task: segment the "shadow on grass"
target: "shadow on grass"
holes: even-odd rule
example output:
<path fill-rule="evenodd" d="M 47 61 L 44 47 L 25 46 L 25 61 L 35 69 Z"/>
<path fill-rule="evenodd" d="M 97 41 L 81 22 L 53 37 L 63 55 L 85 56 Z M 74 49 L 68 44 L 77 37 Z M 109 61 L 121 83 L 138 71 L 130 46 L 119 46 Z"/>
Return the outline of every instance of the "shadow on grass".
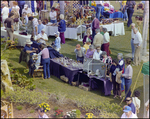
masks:
<path fill-rule="evenodd" d="M 114 48 L 111 48 L 112 52 L 118 52 L 119 53 L 120 52 L 125 54 L 126 53 L 131 53 L 128 51 L 126 51 Z"/>

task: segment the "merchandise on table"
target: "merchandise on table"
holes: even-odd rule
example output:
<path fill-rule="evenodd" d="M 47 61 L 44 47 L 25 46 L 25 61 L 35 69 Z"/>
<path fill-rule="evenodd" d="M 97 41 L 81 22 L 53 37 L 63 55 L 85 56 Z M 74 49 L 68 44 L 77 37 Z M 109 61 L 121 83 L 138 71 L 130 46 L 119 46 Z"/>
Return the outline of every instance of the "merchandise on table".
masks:
<path fill-rule="evenodd" d="M 83 67 L 83 71 L 87 72 L 88 76 L 97 76 L 99 78 L 105 78 L 106 76 L 106 72 L 107 68 L 105 63 L 101 62 L 100 60 L 96 60 L 88 58 L 85 58 L 84 60 Z"/>
<path fill-rule="evenodd" d="M 100 23 L 100 25 L 104 25 L 113 23 L 113 22 L 117 23 L 115 22 L 119 22 L 119 19 L 116 18 L 112 19 L 114 18 L 110 18 L 106 19 L 102 19 Z"/>
<path fill-rule="evenodd" d="M 83 68 L 83 64 L 79 62 L 73 60 L 66 57 L 62 57 L 58 58 L 55 58 L 54 61 L 55 61 L 66 67 L 72 68 L 76 69 L 74 68 L 82 69 Z"/>

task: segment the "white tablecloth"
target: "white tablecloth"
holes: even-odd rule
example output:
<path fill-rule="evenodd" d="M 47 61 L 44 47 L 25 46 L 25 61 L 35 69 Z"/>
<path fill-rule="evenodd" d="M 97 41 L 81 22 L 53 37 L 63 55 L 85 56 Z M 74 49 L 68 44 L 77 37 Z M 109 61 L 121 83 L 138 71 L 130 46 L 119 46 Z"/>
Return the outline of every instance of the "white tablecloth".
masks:
<path fill-rule="evenodd" d="M 103 26 L 105 28 L 107 28 L 107 31 L 112 31 L 112 35 L 114 36 L 121 35 L 125 35 L 124 24 L 124 22 L 119 22 L 121 23 L 114 23 L 106 25 L 100 25 Z"/>
<path fill-rule="evenodd" d="M 26 35 L 28 36 L 22 35 L 20 35 L 18 31 L 14 31 L 13 35 L 14 33 L 14 38 L 17 38 L 18 40 L 18 45 L 21 46 L 25 46 L 25 44 L 26 40 L 31 38 L 31 35 Z M 5 38 L 9 37 L 7 35 L 7 30 L 6 32 L 5 27 L 1 27 L 1 36 L 4 36 Z"/>
<path fill-rule="evenodd" d="M 66 30 L 64 34 L 65 38 L 72 39 L 77 39 L 77 33 L 83 33 L 81 32 L 86 31 L 86 26 L 81 25 L 76 28 L 66 28 Z M 45 28 L 45 32 L 47 35 L 47 36 L 51 35 L 49 36 L 54 36 L 54 33 L 58 31 L 58 27 L 56 26 L 46 26 Z"/>

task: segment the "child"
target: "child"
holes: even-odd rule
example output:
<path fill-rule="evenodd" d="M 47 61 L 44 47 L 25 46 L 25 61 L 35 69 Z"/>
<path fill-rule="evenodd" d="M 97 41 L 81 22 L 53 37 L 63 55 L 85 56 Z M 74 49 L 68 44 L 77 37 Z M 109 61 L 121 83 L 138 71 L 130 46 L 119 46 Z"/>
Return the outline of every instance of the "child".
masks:
<path fill-rule="evenodd" d="M 128 18 L 126 6 L 126 1 L 122 1 L 122 9 L 121 10 L 124 15 L 123 20 L 125 21 L 126 20 L 127 22 Z"/>
<path fill-rule="evenodd" d="M 59 36 L 59 32 L 55 33 L 54 34 L 56 38 L 54 43 L 53 41 L 53 43 L 54 49 L 59 52 L 61 48 L 61 40 Z"/>

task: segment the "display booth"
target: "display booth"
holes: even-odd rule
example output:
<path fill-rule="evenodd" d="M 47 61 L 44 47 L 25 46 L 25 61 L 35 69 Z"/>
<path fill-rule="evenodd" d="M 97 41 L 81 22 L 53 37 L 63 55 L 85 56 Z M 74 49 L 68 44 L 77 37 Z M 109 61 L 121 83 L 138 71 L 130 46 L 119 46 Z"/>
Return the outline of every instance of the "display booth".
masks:
<path fill-rule="evenodd" d="M 146 116 L 146 109 L 145 104 L 149 99 L 149 61 L 145 63 L 144 63 L 142 68 L 143 78 L 143 84 L 144 98 L 144 113 L 143 118 L 147 117 Z"/>

